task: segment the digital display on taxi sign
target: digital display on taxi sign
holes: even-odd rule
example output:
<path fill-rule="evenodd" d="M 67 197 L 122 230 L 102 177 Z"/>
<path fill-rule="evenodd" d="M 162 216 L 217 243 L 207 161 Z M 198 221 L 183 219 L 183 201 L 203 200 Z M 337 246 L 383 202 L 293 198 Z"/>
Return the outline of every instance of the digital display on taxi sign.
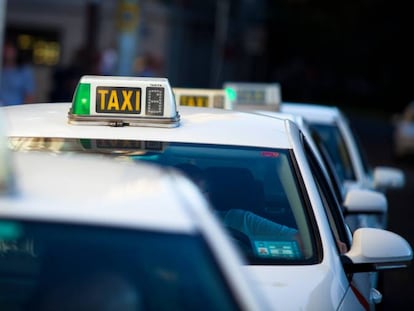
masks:
<path fill-rule="evenodd" d="M 157 116 L 161 116 L 163 115 L 164 107 L 164 88 L 162 87 L 147 87 L 146 90 L 146 114 L 148 115 Z"/>
<path fill-rule="evenodd" d="M 115 113 L 138 114 L 141 112 L 141 88 L 127 87 L 110 87 L 98 86 L 96 89 L 96 111 L 100 113 Z"/>
<path fill-rule="evenodd" d="M 209 97 L 207 96 L 187 95 L 181 95 L 179 101 L 179 105 L 195 107 L 209 107 Z"/>
<path fill-rule="evenodd" d="M 265 91 L 263 90 L 239 90 L 237 94 L 237 101 L 241 104 L 261 104 L 265 102 L 266 98 Z"/>

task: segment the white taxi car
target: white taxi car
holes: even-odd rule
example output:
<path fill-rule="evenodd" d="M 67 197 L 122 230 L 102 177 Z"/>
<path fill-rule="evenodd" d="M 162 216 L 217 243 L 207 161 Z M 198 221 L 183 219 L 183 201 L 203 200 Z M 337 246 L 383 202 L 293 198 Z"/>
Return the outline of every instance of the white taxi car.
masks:
<path fill-rule="evenodd" d="M 245 267 L 254 277 L 254 283 L 265 292 L 272 301 L 275 308 L 317 310 L 366 310 L 372 308 L 377 298 L 364 272 L 405 267 L 412 259 L 412 249 L 405 239 L 391 232 L 379 229 L 363 228 L 356 230 L 352 238 L 330 185 L 314 154 L 294 122 L 246 113 L 219 109 L 183 107 L 176 108 L 173 94 L 166 79 L 152 79 L 88 76 L 81 79 L 73 103 L 39 104 L 1 108 L 6 115 L 10 148 L 21 151 L 40 150 L 57 154 L 74 153 L 97 153 L 136 162 L 146 161 L 180 169 L 202 185 L 212 207 L 237 242 L 248 261 Z"/>
<path fill-rule="evenodd" d="M 304 117 L 300 115 L 271 111 L 255 111 L 255 113 L 277 118 L 289 119 L 297 124 L 306 138 L 315 155 L 318 159 L 322 169 L 326 171 L 325 174 L 331 184 L 338 201 L 341 205 L 345 218 L 347 224 L 352 232 L 361 227 L 381 228 L 385 229 L 381 219 L 387 215 L 388 211 L 388 202 L 386 196 L 381 192 L 368 189 L 352 188 L 346 189 L 345 185 L 338 175 L 331 157 L 324 144 L 313 133 Z M 352 210 L 356 205 L 359 209 Z M 349 206 L 348 202 L 350 201 L 354 202 Z"/>
<path fill-rule="evenodd" d="M 271 310 L 270 305 L 246 275 L 242 265 L 244 261 L 209 208 L 205 199 L 193 184 L 176 171 L 166 170 L 144 163 L 135 164 L 105 159 L 99 156 L 69 155 L 58 157 L 49 154 L 27 153 L 17 153 L 11 158 L 14 168 L 15 183 L 3 179 L 2 185 L 14 186 L 13 191 L 3 191 L 0 196 L 0 310 L 216 310 Z M 2 160 L 1 169 L 12 166 Z"/>
<path fill-rule="evenodd" d="M 289 103 L 283 102 L 280 107 L 280 111 L 304 116 L 310 125 L 319 135 L 324 142 L 334 162 L 338 172 L 347 187 L 353 187 L 375 189 L 382 191 L 389 189 L 403 187 L 405 183 L 403 172 L 397 168 L 380 166 L 372 169 L 366 159 L 363 150 L 350 126 L 347 118 L 338 107 L 311 104 Z"/>
<path fill-rule="evenodd" d="M 225 82 L 223 91 L 226 93 L 227 101 L 231 103 L 227 109 L 232 109 L 240 111 L 246 111 L 278 118 L 289 119 L 297 124 L 306 138 L 316 157 L 320 160 L 322 169 L 326 168 L 326 174 L 332 185 L 339 202 L 342 204 L 347 223 L 352 231 L 360 227 L 385 228 L 385 220 L 387 217 L 387 199 L 382 193 L 355 187 L 358 191 L 349 188 L 339 176 L 336 168 L 328 151 L 324 145 L 324 141 L 311 130 L 309 123 L 303 114 L 284 113 L 280 111 L 282 103 L 280 85 L 276 83 L 257 83 L 235 82 Z M 356 204 L 355 199 L 358 196 L 360 201 L 358 213 L 351 211 L 347 208 L 347 193 Z M 204 97 L 206 96 L 205 90 L 192 90 L 193 96 Z M 180 89 L 182 93 L 189 92 L 185 89 Z M 352 194 L 348 194 L 350 190 Z"/>

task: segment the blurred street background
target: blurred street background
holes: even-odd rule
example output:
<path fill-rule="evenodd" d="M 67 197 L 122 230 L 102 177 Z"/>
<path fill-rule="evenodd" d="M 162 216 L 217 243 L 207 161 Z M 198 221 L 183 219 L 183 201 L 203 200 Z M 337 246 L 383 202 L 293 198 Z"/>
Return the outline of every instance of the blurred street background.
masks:
<path fill-rule="evenodd" d="M 4 38 L 16 42 L 22 60 L 33 65 L 36 76 L 36 101 L 66 100 L 71 76 L 88 73 L 167 76 L 174 87 L 221 87 L 225 81 L 280 82 L 283 100 L 316 102 L 357 108 L 384 114 L 400 111 L 414 97 L 411 93 L 411 77 L 414 69 L 413 48 L 409 41 L 412 27 L 408 2 L 403 1 L 365 0 L 334 1 L 324 0 L 151 0 L 0 0 L 2 25 Z"/>
<path fill-rule="evenodd" d="M 327 0 L 109 0 L 0 0 L 0 42 L 11 41 L 16 45 L 20 62 L 32 67 L 35 79 L 34 102 L 70 101 L 79 76 L 85 74 L 127 75 L 168 77 L 173 87 L 221 88 L 225 81 L 280 82 L 283 101 L 311 102 L 339 106 L 347 113 L 366 150 L 371 165 L 387 165 L 402 168 L 406 174 L 407 184 L 405 190 L 396 190 L 388 194 L 390 210 L 389 229 L 405 237 L 414 247 L 413 208 L 414 163 L 395 161 L 391 151 L 393 126 L 390 119 L 413 99 L 414 48 L 411 42 L 413 27 L 409 1 L 361 0 L 335 1 Z M 406 270 L 386 272 L 384 288 L 384 308 L 396 310 L 408 310 L 414 303 L 414 268 Z"/>

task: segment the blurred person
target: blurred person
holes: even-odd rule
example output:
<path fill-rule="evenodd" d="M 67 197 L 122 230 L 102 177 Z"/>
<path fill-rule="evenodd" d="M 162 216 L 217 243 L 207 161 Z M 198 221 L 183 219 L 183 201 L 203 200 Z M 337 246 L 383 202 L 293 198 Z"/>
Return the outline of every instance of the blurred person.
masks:
<path fill-rule="evenodd" d="M 159 66 L 158 62 L 154 56 L 150 54 L 144 54 L 144 55 L 137 57 L 134 62 L 134 68 L 135 76 L 144 77 L 155 77 L 159 75 L 158 70 L 159 72 Z"/>
<path fill-rule="evenodd" d="M 88 49 L 87 47 L 81 46 L 74 53 L 68 66 L 62 67 L 56 67 L 53 76 L 53 83 L 50 95 L 50 102 L 70 102 L 72 98 L 80 78 L 84 75 L 101 75 L 101 54 L 96 51 Z"/>
<path fill-rule="evenodd" d="M 0 96 L 0 105 L 15 105 L 31 103 L 35 100 L 35 84 L 33 71 L 30 65 L 23 63 L 19 60 L 17 48 L 12 41 L 5 41 L 3 48 L 3 64 L 1 73 Z"/>
<path fill-rule="evenodd" d="M 115 48 L 108 48 L 104 50 L 103 51 L 101 57 L 99 70 L 101 75 L 115 75 L 116 73 L 117 66 L 118 60 L 118 54 Z"/>
<path fill-rule="evenodd" d="M 241 209 L 236 207 L 229 207 L 229 209 L 223 210 L 215 210 L 215 212 L 224 225 L 229 228 L 236 230 L 246 235 L 252 240 L 256 240 L 263 236 L 272 237 L 287 238 L 293 240 L 297 240 L 300 244 L 300 238 L 298 230 L 272 221 L 266 218 L 260 216 L 248 210 Z M 207 199 L 210 199 L 210 192 L 209 190 L 210 186 L 201 169 L 194 165 L 190 164 L 181 164 L 176 167 L 180 170 L 196 184 Z"/>
<path fill-rule="evenodd" d="M 244 234 L 251 240 L 261 239 L 263 237 L 277 237 L 283 239 L 295 240 L 303 251 L 303 244 L 298 230 L 282 224 L 277 223 L 266 218 L 258 215 L 250 211 L 238 208 L 230 208 L 226 210 L 216 210 L 214 211 L 223 224 L 232 231 L 235 230 Z M 210 200 L 210 185 L 202 169 L 193 164 L 186 163 L 175 166 L 180 171 L 196 184 L 207 200 Z M 341 254 L 347 253 L 348 249 L 345 243 L 337 239 L 336 243 Z"/>

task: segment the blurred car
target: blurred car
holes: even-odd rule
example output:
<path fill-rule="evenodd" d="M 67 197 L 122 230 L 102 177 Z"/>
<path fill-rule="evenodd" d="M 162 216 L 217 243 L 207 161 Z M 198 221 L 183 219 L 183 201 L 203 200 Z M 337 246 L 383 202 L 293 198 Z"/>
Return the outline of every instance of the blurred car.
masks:
<path fill-rule="evenodd" d="M 225 109 L 232 109 L 240 111 L 245 111 L 278 118 L 289 119 L 297 124 L 307 139 L 310 146 L 320 162 L 322 168 L 326 170 L 326 174 L 332 185 L 339 202 L 342 203 L 343 211 L 346 217 L 347 223 L 353 232 L 357 227 L 365 227 L 384 228 L 384 219 L 387 214 L 387 203 L 381 204 L 383 208 L 372 208 L 372 199 L 379 202 L 387 200 L 384 195 L 379 192 L 375 193 L 371 190 L 361 190 L 359 196 L 361 201 L 361 213 L 353 213 L 346 208 L 346 198 L 347 188 L 344 183 L 344 179 L 339 178 L 335 165 L 327 149 L 324 145 L 324 141 L 312 129 L 303 115 L 280 112 L 280 107 L 282 103 L 280 91 L 280 86 L 276 83 L 256 83 L 234 82 L 225 82 L 223 91 L 226 95 L 226 102 L 232 103 Z M 214 92 L 217 94 L 218 90 L 190 89 L 181 88 L 179 94 L 191 94 L 196 98 L 198 97 L 203 98 Z M 367 210 L 363 211 L 362 208 L 365 204 Z M 175 96 L 177 100 L 177 94 Z"/>
<path fill-rule="evenodd" d="M 284 102 L 280 107 L 280 111 L 304 116 L 311 127 L 325 143 L 326 147 L 334 162 L 340 177 L 344 182 L 347 187 L 355 187 L 373 189 L 384 191 L 388 189 L 401 188 L 405 185 L 404 174 L 400 169 L 382 166 L 371 168 L 367 160 L 363 149 L 351 127 L 347 118 L 339 108 L 331 106 L 325 106 L 313 104 L 289 103 Z"/>
<path fill-rule="evenodd" d="M 372 189 L 385 193 L 390 189 L 396 189 L 404 187 L 405 183 L 405 178 L 404 174 L 400 169 L 384 166 L 379 166 L 372 168 L 367 161 L 364 150 L 357 137 L 350 126 L 347 118 L 339 108 L 331 106 L 325 106 L 313 104 L 289 103 L 284 102 L 280 106 L 280 111 L 300 115 L 306 119 L 311 128 L 324 144 L 334 164 L 336 170 L 346 189 L 356 188 L 359 189 Z M 354 227 L 369 227 L 376 223 L 379 228 L 387 228 L 388 224 L 388 213 L 359 217 Z"/>
<path fill-rule="evenodd" d="M 60 157 L 42 153 L 15 153 L 12 158 L 15 179 L 14 190 L 0 194 L 0 310 L 227 310 L 271 310 L 270 306 L 242 268 L 243 260 L 218 221 L 211 213 L 206 201 L 194 184 L 175 171 L 162 169 L 145 163 L 133 164 L 106 159 L 96 156 L 68 155 Z M 1 162 L 1 169 L 11 164 Z"/>
<path fill-rule="evenodd" d="M 397 159 L 401 159 L 410 156 L 414 153 L 414 101 L 405 107 L 404 111 L 400 114 L 393 116 L 393 124 L 394 128 L 393 135 L 393 154 Z"/>
<path fill-rule="evenodd" d="M 366 310 L 372 308 L 381 295 L 372 287 L 366 272 L 405 267 L 412 259 L 412 248 L 402 237 L 382 229 L 362 228 L 355 230 L 353 238 L 343 218 L 340 206 L 320 163 L 297 125 L 292 121 L 230 110 L 176 106 L 173 93 L 165 80 L 132 78 L 87 76 L 81 79 L 73 103 L 41 104 L 1 108 L 7 117 L 10 148 L 17 151 L 44 151 L 56 154 L 77 153 L 95 153 L 135 162 L 145 161 L 179 169 L 195 181 L 195 174 L 208 185 L 203 190 L 213 209 L 245 256 L 247 263 L 244 268 L 254 277 L 254 284 L 268 296 L 275 308 L 313 310 L 317 309 Z M 358 192 L 349 191 L 348 209 L 355 211 L 360 210 Z M 134 100 L 130 100 L 129 92 L 136 92 Z"/>
<path fill-rule="evenodd" d="M 358 195 L 354 198 L 358 197 L 360 201 L 358 204 L 359 208 L 358 213 L 347 208 L 347 203 L 348 191 L 355 193 L 357 188 L 346 189 L 345 185 L 336 172 L 335 166 L 330 155 L 321 139 L 313 133 L 305 117 L 297 114 L 293 114 L 271 111 L 256 111 L 254 112 L 272 117 L 287 119 L 291 120 L 297 124 L 307 139 L 309 144 L 319 161 L 322 169 L 326 171 L 325 174 L 331 184 L 338 201 L 341 205 L 346 221 L 352 232 L 361 227 L 381 228 L 385 229 L 384 224 L 380 221 L 382 217 L 386 216 L 388 209 L 388 204 L 387 199 L 382 192 L 366 189 L 358 189 Z"/>

